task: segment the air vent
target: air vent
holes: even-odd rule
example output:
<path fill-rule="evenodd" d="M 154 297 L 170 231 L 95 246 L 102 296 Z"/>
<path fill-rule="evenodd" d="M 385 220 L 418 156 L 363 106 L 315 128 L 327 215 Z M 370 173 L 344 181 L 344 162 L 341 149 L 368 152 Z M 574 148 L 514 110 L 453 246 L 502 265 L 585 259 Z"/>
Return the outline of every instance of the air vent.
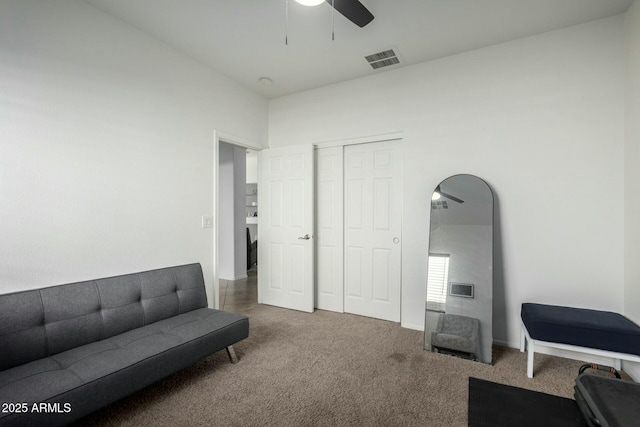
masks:
<path fill-rule="evenodd" d="M 393 57 L 393 58 L 386 59 L 381 61 L 374 62 L 369 65 L 371 65 L 373 69 L 377 69 L 388 66 L 400 63 L 397 57 Z"/>
<path fill-rule="evenodd" d="M 447 201 L 432 201 L 431 203 L 432 209 L 436 210 L 441 209 L 448 209 L 448 205 Z"/>
<path fill-rule="evenodd" d="M 400 63 L 398 56 L 393 49 L 389 49 L 384 51 L 372 54 L 365 56 L 366 61 L 368 62 L 371 67 L 375 70 Z"/>

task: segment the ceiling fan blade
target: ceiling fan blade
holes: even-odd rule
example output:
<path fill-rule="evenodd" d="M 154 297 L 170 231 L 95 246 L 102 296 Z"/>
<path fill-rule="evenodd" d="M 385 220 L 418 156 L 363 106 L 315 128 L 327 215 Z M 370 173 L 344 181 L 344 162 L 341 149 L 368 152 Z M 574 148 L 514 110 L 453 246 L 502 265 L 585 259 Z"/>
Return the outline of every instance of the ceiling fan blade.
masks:
<path fill-rule="evenodd" d="M 440 192 L 440 193 L 442 196 L 459 203 L 464 203 L 464 201 L 456 197 L 449 194 L 445 193 L 441 191 Z"/>
<path fill-rule="evenodd" d="M 362 28 L 371 22 L 374 18 L 370 11 L 358 0 L 324 0 L 329 4 L 334 6 L 335 10 L 340 13 L 355 24 Z"/>

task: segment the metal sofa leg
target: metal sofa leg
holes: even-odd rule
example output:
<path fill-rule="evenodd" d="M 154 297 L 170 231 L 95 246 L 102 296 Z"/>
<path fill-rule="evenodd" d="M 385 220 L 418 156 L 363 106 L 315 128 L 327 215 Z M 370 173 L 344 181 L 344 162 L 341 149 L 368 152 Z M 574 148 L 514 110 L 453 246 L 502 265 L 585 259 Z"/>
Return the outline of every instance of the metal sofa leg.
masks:
<path fill-rule="evenodd" d="M 231 363 L 235 364 L 238 363 L 238 359 L 232 346 L 229 346 L 225 348 L 230 359 Z"/>

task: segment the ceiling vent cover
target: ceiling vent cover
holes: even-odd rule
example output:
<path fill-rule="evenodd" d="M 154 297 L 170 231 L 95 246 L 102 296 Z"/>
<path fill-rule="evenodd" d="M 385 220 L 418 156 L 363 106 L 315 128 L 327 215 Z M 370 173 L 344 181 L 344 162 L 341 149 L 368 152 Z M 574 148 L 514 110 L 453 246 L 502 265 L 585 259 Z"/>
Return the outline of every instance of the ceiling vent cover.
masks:
<path fill-rule="evenodd" d="M 387 50 L 365 56 L 366 61 L 368 62 L 371 67 L 375 70 L 400 63 L 399 57 L 393 49 L 389 49 Z"/>
<path fill-rule="evenodd" d="M 448 205 L 447 201 L 432 201 L 431 203 L 432 209 L 437 210 L 444 209 L 448 209 Z"/>

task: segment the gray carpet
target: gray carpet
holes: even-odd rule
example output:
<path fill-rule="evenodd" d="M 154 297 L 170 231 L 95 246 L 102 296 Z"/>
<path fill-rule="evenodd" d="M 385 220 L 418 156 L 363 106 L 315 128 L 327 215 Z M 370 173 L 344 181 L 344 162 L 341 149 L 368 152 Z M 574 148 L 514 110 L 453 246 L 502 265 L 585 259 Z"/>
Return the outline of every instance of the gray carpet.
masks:
<path fill-rule="evenodd" d="M 78 425 L 139 425 L 276 426 L 327 426 L 340 425 L 467 426 L 469 376 L 570 398 L 573 394 L 573 385 L 581 362 L 537 354 L 535 379 L 526 378 L 526 354 L 513 349 L 494 347 L 494 366 L 422 351 L 422 333 L 402 328 L 397 324 L 358 316 L 321 311 L 309 314 L 262 305 L 252 305 L 243 313 L 250 317 L 250 337 L 235 346 L 240 362 L 234 365 L 229 362 L 226 353 L 222 351 L 162 381 L 83 419 Z"/>

